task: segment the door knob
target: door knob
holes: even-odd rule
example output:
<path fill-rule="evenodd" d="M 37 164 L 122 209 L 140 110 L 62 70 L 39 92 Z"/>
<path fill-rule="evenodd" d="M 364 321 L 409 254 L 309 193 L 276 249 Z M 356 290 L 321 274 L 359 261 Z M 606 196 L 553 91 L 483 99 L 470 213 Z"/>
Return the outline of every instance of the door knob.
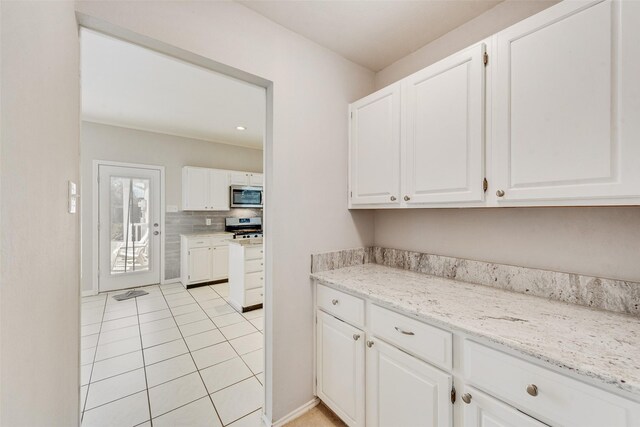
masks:
<path fill-rule="evenodd" d="M 466 393 L 462 395 L 462 400 L 467 404 L 469 404 L 471 402 L 472 398 L 471 394 L 467 393 Z"/>
<path fill-rule="evenodd" d="M 159 231 L 154 231 L 153 234 L 155 235 L 159 235 Z"/>
<path fill-rule="evenodd" d="M 506 193 L 502 190 L 498 190 L 497 189 L 496 194 L 499 197 L 503 197 L 505 194 Z"/>
<path fill-rule="evenodd" d="M 154 223 L 153 225 L 154 227 L 158 227 L 160 225 L 158 223 Z"/>

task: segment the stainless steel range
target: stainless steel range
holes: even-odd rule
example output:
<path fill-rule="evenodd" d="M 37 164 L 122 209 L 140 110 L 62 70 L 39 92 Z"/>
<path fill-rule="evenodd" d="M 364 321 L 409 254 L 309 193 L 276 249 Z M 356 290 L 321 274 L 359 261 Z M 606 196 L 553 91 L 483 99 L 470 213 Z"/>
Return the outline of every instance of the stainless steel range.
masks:
<path fill-rule="evenodd" d="M 225 219 L 225 231 L 234 233 L 234 239 L 261 238 L 263 237 L 262 226 L 262 218 L 259 217 L 243 218 L 230 217 Z"/>

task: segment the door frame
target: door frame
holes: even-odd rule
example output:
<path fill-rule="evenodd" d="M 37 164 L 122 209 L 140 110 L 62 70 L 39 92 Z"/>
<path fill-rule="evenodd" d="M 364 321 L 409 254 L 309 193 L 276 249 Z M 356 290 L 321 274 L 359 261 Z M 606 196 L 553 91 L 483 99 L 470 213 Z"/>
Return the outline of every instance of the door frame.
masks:
<path fill-rule="evenodd" d="M 165 186 L 165 167 L 158 165 L 140 164 L 115 161 L 101 160 L 93 160 L 92 171 L 92 232 L 96 233 L 92 241 L 92 287 L 94 295 L 99 293 L 99 265 L 100 259 L 99 246 L 99 233 L 98 229 L 99 217 L 99 186 L 98 182 L 99 166 L 109 166 L 139 168 L 155 170 L 160 171 L 160 228 L 161 232 L 160 237 L 160 284 L 165 284 L 165 213 L 166 209 Z"/>

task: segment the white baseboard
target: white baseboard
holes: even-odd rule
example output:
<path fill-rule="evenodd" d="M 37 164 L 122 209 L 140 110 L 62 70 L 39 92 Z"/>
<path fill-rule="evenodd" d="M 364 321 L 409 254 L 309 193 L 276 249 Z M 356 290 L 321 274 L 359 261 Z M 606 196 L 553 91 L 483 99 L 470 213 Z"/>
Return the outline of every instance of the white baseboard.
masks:
<path fill-rule="evenodd" d="M 312 400 L 304 404 L 291 412 L 272 424 L 269 424 L 269 422 L 263 415 L 263 422 L 266 426 L 277 427 L 281 427 L 285 424 L 301 416 L 312 409 L 320 403 L 320 401 L 316 396 Z"/>
<path fill-rule="evenodd" d="M 81 296 L 84 297 L 93 296 L 98 295 L 98 292 L 94 290 L 84 290 L 83 292 L 82 290 Z"/>

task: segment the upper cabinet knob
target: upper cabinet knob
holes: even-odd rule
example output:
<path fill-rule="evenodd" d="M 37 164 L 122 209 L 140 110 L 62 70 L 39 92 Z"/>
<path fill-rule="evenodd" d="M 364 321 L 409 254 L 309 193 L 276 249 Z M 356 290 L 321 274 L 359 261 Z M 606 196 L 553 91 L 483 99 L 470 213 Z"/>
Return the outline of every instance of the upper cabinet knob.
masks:
<path fill-rule="evenodd" d="M 410 199 L 410 197 L 406 195 L 404 197 L 404 201 L 409 201 Z"/>
<path fill-rule="evenodd" d="M 396 201 L 396 197 L 395 196 L 391 196 L 390 199 L 392 201 Z"/>
<path fill-rule="evenodd" d="M 526 389 L 527 393 L 531 395 L 532 396 L 537 396 L 538 394 L 538 389 L 536 385 L 534 384 L 529 384 Z"/>
<path fill-rule="evenodd" d="M 338 300 L 337 299 L 333 299 L 332 302 L 333 305 L 337 305 L 338 304 Z"/>
<path fill-rule="evenodd" d="M 499 197 L 503 197 L 505 194 L 506 193 L 502 190 L 498 190 L 497 189 L 496 194 Z"/>
<path fill-rule="evenodd" d="M 466 393 L 462 395 L 462 400 L 467 404 L 469 404 L 471 402 L 472 398 L 471 394 L 467 393 Z"/>

